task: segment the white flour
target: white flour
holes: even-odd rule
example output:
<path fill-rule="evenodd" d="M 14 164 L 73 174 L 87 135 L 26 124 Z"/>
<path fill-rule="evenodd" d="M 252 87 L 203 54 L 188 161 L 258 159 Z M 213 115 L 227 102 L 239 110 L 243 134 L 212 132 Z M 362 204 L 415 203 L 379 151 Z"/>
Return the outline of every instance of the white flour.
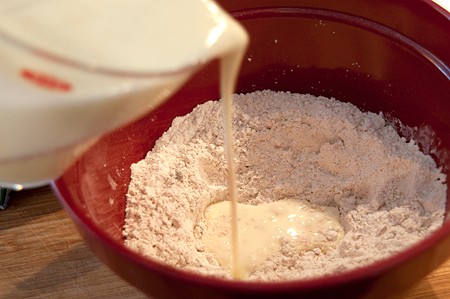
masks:
<path fill-rule="evenodd" d="M 234 128 L 238 192 L 238 201 L 254 204 L 274 201 L 285 198 L 306 199 L 312 203 L 338 207 L 341 216 L 340 220 L 345 229 L 345 237 L 335 249 L 324 253 L 319 249 L 298 253 L 282 243 L 282 252 L 272 256 L 251 274 L 249 279 L 278 280 L 309 278 L 356 268 L 386 257 L 420 240 L 441 225 L 444 217 L 446 192 L 445 177 L 437 168 L 433 160 L 419 151 L 416 144 L 404 140 L 385 121 L 381 115 L 363 113 L 353 105 L 322 97 L 267 91 L 235 96 L 235 108 Z M 229 269 L 222 269 L 200 241 L 204 226 L 203 211 L 209 204 L 227 199 L 226 166 L 223 148 L 222 107 L 219 101 L 211 101 L 197 107 L 188 116 L 176 118 L 171 127 L 159 140 L 145 159 L 132 166 L 132 177 L 127 198 L 126 218 L 124 228 L 125 244 L 140 253 L 182 269 L 231 278 Z"/>

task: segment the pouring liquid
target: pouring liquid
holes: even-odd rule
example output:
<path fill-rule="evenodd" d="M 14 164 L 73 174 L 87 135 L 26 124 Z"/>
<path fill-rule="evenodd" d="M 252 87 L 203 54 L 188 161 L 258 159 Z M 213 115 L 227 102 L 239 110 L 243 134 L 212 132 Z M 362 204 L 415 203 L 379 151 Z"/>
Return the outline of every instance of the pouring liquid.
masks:
<path fill-rule="evenodd" d="M 30 187 L 56 178 L 85 150 L 95 142 L 98 137 L 143 115 L 167 98 L 187 80 L 199 66 L 218 57 L 221 61 L 221 90 L 224 106 L 225 143 L 228 166 L 230 198 L 232 203 L 233 276 L 237 278 L 241 277 L 237 236 L 237 208 L 232 139 L 232 95 L 241 61 L 248 42 L 248 36 L 241 26 L 211 0 L 137 0 L 125 2 L 121 0 L 0 0 L 0 86 L 2 90 L 0 106 L 9 113 L 0 118 L 0 136 L 9 142 L 0 146 L 0 185 L 20 188 L 24 185 Z"/>
<path fill-rule="evenodd" d="M 230 219 L 231 241 L 231 268 L 232 276 L 236 279 L 242 279 L 244 275 L 240 256 L 240 252 L 238 236 L 238 206 L 236 186 L 236 176 L 233 143 L 233 130 L 232 126 L 233 100 L 232 95 L 234 91 L 237 76 L 243 53 L 242 51 L 241 53 L 222 58 L 221 63 L 221 91 L 223 102 L 223 119 L 225 147 L 225 153 L 227 164 L 227 171 L 228 193 L 230 204 Z"/>
<path fill-rule="evenodd" d="M 166 0 L 137 0 L 125 2 L 120 0 L 0 0 L 0 86 L 2 90 L 1 107 L 9 112 L 0 119 L 0 136 L 9 142 L 0 147 L 0 184 L 12 186 L 17 183 L 30 185 L 55 178 L 100 136 L 137 118 L 153 108 L 172 94 L 194 73 L 198 66 L 218 57 L 221 61 L 221 93 L 223 100 L 223 116 L 225 140 L 225 150 L 228 167 L 228 184 L 230 205 L 231 263 L 230 267 L 234 278 L 243 279 L 248 271 L 240 257 L 241 253 L 247 254 L 249 248 L 240 248 L 238 232 L 238 209 L 233 146 L 232 113 L 232 98 L 239 69 L 248 41 L 245 31 L 213 2 L 208 0 Z M 240 207 L 246 214 L 252 212 Z"/>
<path fill-rule="evenodd" d="M 240 56 L 248 41 L 245 31 L 226 13 L 212 1 L 208 0 L 136 0 L 132 1 L 108 0 L 0 0 L 0 106 L 3 111 L 9 111 L 0 118 L 0 135 L 5 141 L 0 148 L 0 185 L 11 187 L 18 185 L 31 186 L 51 181 L 57 177 L 101 136 L 142 116 L 157 106 L 177 90 L 201 66 L 213 59 L 228 56 Z"/>

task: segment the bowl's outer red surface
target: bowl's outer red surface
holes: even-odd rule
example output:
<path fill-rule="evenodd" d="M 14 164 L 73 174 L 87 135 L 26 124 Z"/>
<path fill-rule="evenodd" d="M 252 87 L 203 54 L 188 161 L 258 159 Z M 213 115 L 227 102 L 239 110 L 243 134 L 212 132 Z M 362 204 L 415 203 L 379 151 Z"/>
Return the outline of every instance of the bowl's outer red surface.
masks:
<path fill-rule="evenodd" d="M 450 149 L 450 16 L 429 1 L 351 1 L 347 0 L 335 1 L 267 1 L 236 1 L 224 1 L 224 7 L 234 13 L 251 34 L 251 44 L 242 67 L 242 73 L 238 83 L 238 92 L 269 89 L 322 95 L 353 103 L 364 110 L 383 113 L 397 118 L 410 127 L 431 127 L 440 141 L 433 144 L 439 151 L 433 157 L 448 175 L 450 163 L 444 156 Z M 231 282 L 180 271 L 135 254 L 124 247 L 121 232 L 124 220 L 125 196 L 130 178 L 130 165 L 142 159 L 158 137 L 169 127 L 173 118 L 190 112 L 194 106 L 207 100 L 218 98 L 218 64 L 214 62 L 208 65 L 171 99 L 145 117 L 104 137 L 54 183 L 54 189 L 92 251 L 116 273 L 149 295 L 160 298 L 385 298 L 412 285 L 444 261 L 450 254 L 450 224 L 447 220 L 441 229 L 422 242 L 397 255 L 369 266 L 339 275 L 304 281 L 269 283 Z"/>

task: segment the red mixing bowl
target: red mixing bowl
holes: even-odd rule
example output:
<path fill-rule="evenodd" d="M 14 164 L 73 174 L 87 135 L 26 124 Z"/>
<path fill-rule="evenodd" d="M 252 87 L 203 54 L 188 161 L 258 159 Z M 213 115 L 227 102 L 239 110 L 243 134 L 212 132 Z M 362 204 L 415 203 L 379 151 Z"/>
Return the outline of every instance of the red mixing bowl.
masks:
<path fill-rule="evenodd" d="M 399 119 L 408 127 L 429 127 L 435 132 L 433 158 L 448 176 L 450 168 L 450 70 L 450 14 L 430 1 L 392 0 L 341 0 L 337 1 L 319 0 L 227 0 L 222 5 L 240 21 L 250 34 L 251 43 L 243 64 L 237 92 L 245 92 L 266 89 L 321 95 L 352 103 L 365 111 L 380 112 Z M 143 118 L 104 137 L 88 151 L 60 178 L 52 186 L 88 245 L 101 260 L 120 276 L 147 294 L 157 298 L 385 298 L 408 288 L 432 271 L 450 256 L 450 221 L 445 221 L 441 228 L 419 243 L 393 256 L 362 268 L 336 275 L 309 280 L 265 283 L 230 281 L 184 272 L 133 252 L 124 246 L 122 232 L 124 220 L 125 196 L 130 178 L 130 165 L 142 159 L 158 139 L 170 126 L 173 118 L 190 112 L 196 105 L 218 97 L 218 63 L 214 62 L 206 66 L 175 95 L 161 106 Z M 423 151 L 429 151 L 430 145 L 422 144 Z"/>

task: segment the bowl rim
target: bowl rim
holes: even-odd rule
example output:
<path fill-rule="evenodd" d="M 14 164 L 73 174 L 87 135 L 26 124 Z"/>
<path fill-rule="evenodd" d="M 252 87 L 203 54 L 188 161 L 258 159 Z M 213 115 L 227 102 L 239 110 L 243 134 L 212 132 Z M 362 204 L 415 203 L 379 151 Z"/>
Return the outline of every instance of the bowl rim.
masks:
<path fill-rule="evenodd" d="M 229 291 L 275 293 L 290 291 L 307 291 L 319 288 L 325 288 L 376 277 L 389 270 L 406 263 L 414 257 L 426 252 L 450 235 L 450 221 L 448 217 L 444 221 L 443 225 L 418 242 L 394 254 L 376 261 L 370 264 L 339 273 L 315 277 L 316 278 L 286 280 L 284 281 L 274 281 L 238 280 L 219 278 L 177 268 L 146 256 L 140 254 L 127 247 L 121 242 L 112 238 L 102 230 L 71 201 L 66 199 L 66 197 L 70 198 L 67 187 L 63 178 L 60 178 L 51 183 L 51 187 L 59 201 L 67 211 L 70 217 L 84 229 L 100 240 L 105 245 L 118 253 L 121 257 L 132 261 L 140 266 L 153 271 L 170 279 L 181 280 L 201 286 L 206 286 Z"/>
<path fill-rule="evenodd" d="M 321 276 L 313 278 L 281 281 L 243 281 L 214 277 L 176 268 L 154 259 L 142 255 L 130 249 L 118 240 L 112 238 L 102 230 L 73 202 L 63 176 L 51 183 L 52 189 L 60 202 L 74 221 L 108 247 L 119 254 L 123 258 L 131 261 L 144 268 L 149 269 L 169 279 L 182 281 L 201 286 L 230 291 L 235 291 L 243 293 L 273 293 L 301 291 L 309 291 L 321 288 L 327 288 L 357 281 L 362 281 L 379 276 L 383 273 L 407 263 L 415 257 L 425 253 L 450 236 L 450 220 L 448 216 L 444 220 L 442 226 L 429 234 L 424 238 L 410 246 L 394 254 L 378 260 L 372 263 L 340 273 Z M 422 1 L 430 6 L 436 11 L 450 21 L 450 12 L 431 0 Z M 235 11 L 234 13 L 241 13 L 241 11 Z M 446 183 L 450 184 L 448 178 Z M 450 252 L 446 255 L 450 256 Z"/>

